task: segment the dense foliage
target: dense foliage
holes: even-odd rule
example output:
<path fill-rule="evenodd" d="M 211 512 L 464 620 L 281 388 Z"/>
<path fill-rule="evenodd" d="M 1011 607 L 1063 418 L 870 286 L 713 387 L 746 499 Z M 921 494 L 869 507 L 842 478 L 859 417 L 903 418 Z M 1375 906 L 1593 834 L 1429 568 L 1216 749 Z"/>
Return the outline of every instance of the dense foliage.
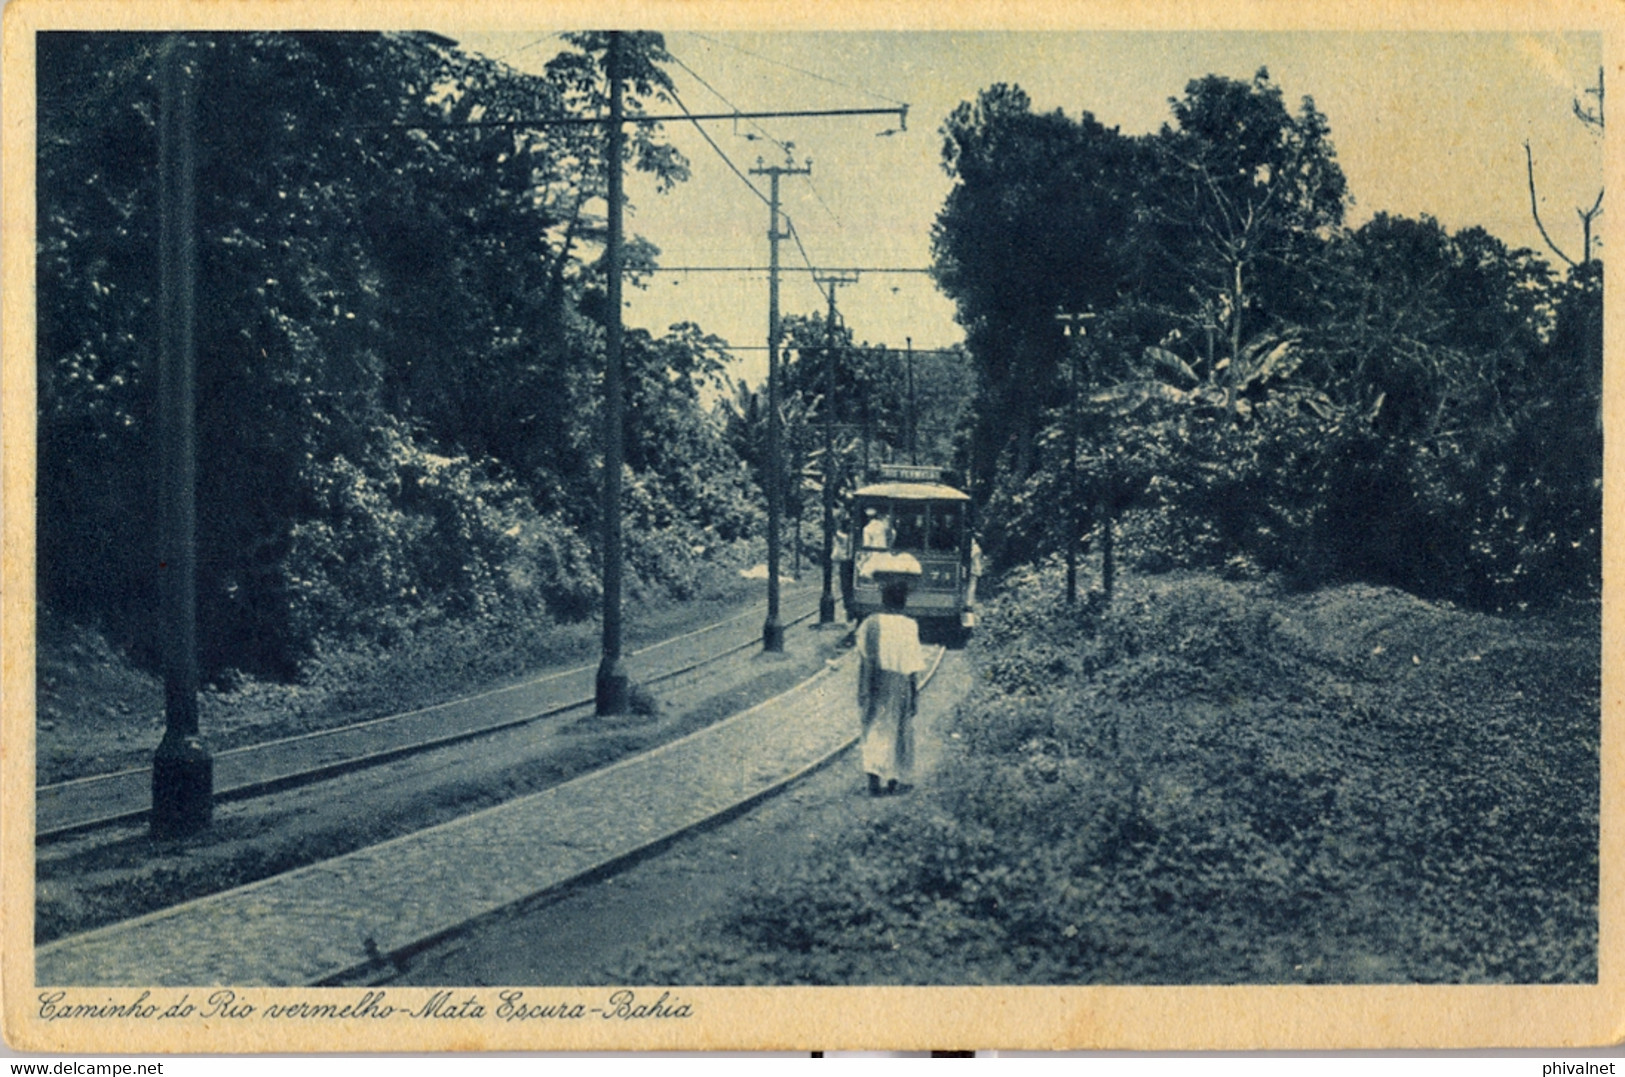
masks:
<path fill-rule="evenodd" d="M 974 398 L 974 370 L 963 348 L 913 351 L 858 341 L 838 316 L 831 331 L 827 315 L 791 315 L 782 320 L 780 412 L 787 517 L 792 523 L 792 548 L 815 559 L 822 556 L 822 505 L 826 433 L 833 446 L 832 485 L 838 505 L 863 481 L 865 467 L 892 461 L 962 467 L 969 448 L 965 434 Z M 752 387 L 741 379 L 720 405 L 731 444 L 765 486 L 767 459 L 767 387 Z"/>
<path fill-rule="evenodd" d="M 323 635 L 383 638 L 438 620 L 491 615 L 579 618 L 596 604 L 597 408 L 603 341 L 603 140 L 592 125 L 517 128 L 456 126 L 472 119 L 595 115 L 603 109 L 605 34 L 576 34 L 543 76 L 524 75 L 427 34 L 196 35 L 185 44 L 197 101 L 199 592 L 204 666 L 288 674 Z M 41 600 L 144 649 L 153 604 L 157 201 L 155 64 L 163 39 L 153 34 L 43 34 L 39 44 L 39 523 Z M 662 336 L 628 333 L 627 535 L 632 588 L 692 589 L 697 560 L 722 557 L 756 528 L 751 480 L 699 396 L 721 368 L 721 342 L 688 325 Z M 658 99 L 667 85 L 659 35 L 627 34 L 625 51 L 630 108 Z M 635 126 L 629 161 L 670 185 L 686 178 L 686 163 L 647 125 Z M 630 266 L 647 265 L 654 249 L 632 241 Z"/>
<path fill-rule="evenodd" d="M 1056 569 L 1023 573 L 990 605 L 972 652 L 983 675 L 938 736 L 953 749 L 907 798 L 876 802 L 873 824 L 837 834 L 791 876 L 766 883 L 698 940 L 661 946 L 616 974 L 640 982 L 852 984 L 1594 982 L 1597 975 L 1600 657 L 1595 625 L 1508 621 L 1427 602 L 1395 590 L 1354 583 L 1306 595 L 1194 573 L 1127 577 L 1113 605 L 1063 603 Z"/>
<path fill-rule="evenodd" d="M 1250 83 L 1214 76 L 1192 81 L 1159 132 L 1130 138 L 1087 115 L 1036 114 L 1020 89 L 999 84 L 959 107 L 944 124 L 944 165 L 955 182 L 934 230 L 936 279 L 956 302 L 978 377 L 975 435 L 969 451 L 994 562 L 1008 568 L 1062 548 L 1075 535 L 1101 537 L 1105 520 L 1120 517 L 1142 565 L 1247 563 L 1313 582 L 1359 577 L 1492 608 L 1596 593 L 1600 583 L 1601 443 L 1601 263 L 1588 259 L 1561 278 L 1529 250 L 1513 250 L 1478 227 L 1451 234 L 1434 221 L 1378 216 L 1355 230 L 1342 225 L 1349 194 L 1324 119 L 1307 97 L 1295 113 L 1262 69 Z M 1057 312 L 1091 312 L 1086 339 L 1068 341 L 1056 316 Z M 1046 511 L 1055 496 L 1074 490 L 1088 508 L 1073 519 Z"/>

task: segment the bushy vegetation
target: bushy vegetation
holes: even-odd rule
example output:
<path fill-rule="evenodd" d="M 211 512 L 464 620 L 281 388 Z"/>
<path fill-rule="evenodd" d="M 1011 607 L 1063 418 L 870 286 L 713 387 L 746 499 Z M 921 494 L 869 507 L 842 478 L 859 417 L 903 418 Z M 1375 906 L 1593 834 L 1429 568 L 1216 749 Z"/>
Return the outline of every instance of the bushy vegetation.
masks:
<path fill-rule="evenodd" d="M 1127 578 L 1113 604 L 1059 602 L 1057 569 L 1025 572 L 991 604 L 972 653 L 983 675 L 953 720 L 959 751 L 873 831 L 843 835 L 794 877 L 762 885 L 739 915 L 715 927 L 715 941 L 660 950 L 629 975 L 669 982 L 912 983 L 1589 982 L 1597 977 L 1599 644 L 1594 630 L 1541 621 L 1507 621 L 1361 584 L 1294 596 L 1268 581 L 1234 582 L 1199 573 Z"/>
<path fill-rule="evenodd" d="M 390 127 L 603 112 L 605 34 L 570 35 L 543 75 L 527 75 L 427 34 L 252 34 L 187 35 L 183 47 L 197 106 L 198 593 L 202 666 L 217 681 L 234 669 L 289 678 L 318 650 L 335 644 L 384 645 L 437 625 L 582 619 L 598 604 L 599 383 L 604 347 L 603 198 L 607 169 L 596 128 Z M 156 536 L 157 70 L 163 35 L 54 33 L 39 38 L 39 580 L 41 601 L 155 666 Z M 683 324 L 665 334 L 627 333 L 627 475 L 624 483 L 629 595 L 695 596 L 717 566 L 733 569 L 759 530 L 756 483 L 701 400 L 701 388 L 721 375 L 724 342 Z M 627 91 L 645 103 L 665 100 L 664 50 L 658 34 L 625 35 Z M 648 124 L 635 126 L 627 161 L 669 185 L 686 179 L 686 164 Z M 649 266 L 654 250 L 635 238 L 628 246 L 632 271 Z"/>
<path fill-rule="evenodd" d="M 956 304 L 978 376 L 973 436 L 964 448 L 985 522 L 984 544 L 995 567 L 1017 567 L 1062 549 L 1078 535 L 1099 543 L 1107 521 L 1121 517 L 1151 564 L 1201 566 L 1244 560 L 1312 584 L 1359 578 L 1493 610 L 1598 594 L 1601 576 L 1601 265 L 1590 249 L 1561 275 L 1530 250 L 1512 249 L 1479 227 L 1450 233 L 1435 221 L 1378 215 L 1355 230 L 1343 224 L 1349 196 L 1326 120 L 1307 96 L 1295 111 L 1263 69 L 1250 82 L 1213 76 L 1191 81 L 1160 131 L 1128 137 L 1085 114 L 1035 113 L 1020 88 L 997 84 L 957 108 L 944 126 L 943 164 L 955 182 L 934 231 L 936 280 Z M 1056 311 L 1093 313 L 1085 339 L 1067 340 Z M 1083 503 L 1077 515 L 1051 512 L 1057 498 Z"/>

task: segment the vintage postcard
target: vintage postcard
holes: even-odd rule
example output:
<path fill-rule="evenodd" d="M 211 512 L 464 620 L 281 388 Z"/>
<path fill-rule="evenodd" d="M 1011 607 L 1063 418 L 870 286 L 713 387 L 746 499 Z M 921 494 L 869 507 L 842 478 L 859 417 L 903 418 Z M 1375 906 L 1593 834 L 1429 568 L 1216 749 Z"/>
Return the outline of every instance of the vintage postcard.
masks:
<path fill-rule="evenodd" d="M 1575 1048 L 1623 1041 L 1619 561 L 1619 314 L 1604 285 L 1618 152 L 1605 124 L 1625 23 L 1618 4 L 748 3 L 119 3 L 15 0 L 4 11 L 3 494 L 3 975 L 4 1041 L 32 1052 Z"/>

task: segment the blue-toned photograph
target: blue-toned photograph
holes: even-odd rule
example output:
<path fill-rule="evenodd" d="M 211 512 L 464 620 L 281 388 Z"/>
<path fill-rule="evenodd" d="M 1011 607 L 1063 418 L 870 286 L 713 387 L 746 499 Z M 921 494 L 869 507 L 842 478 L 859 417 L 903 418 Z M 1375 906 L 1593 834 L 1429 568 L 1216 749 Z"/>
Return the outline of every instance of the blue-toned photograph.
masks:
<path fill-rule="evenodd" d="M 36 989 L 64 1007 L 125 987 L 181 988 L 228 1020 L 264 986 L 350 987 L 328 1018 L 376 1017 L 420 987 L 405 1015 L 552 1028 L 588 1017 L 680 1025 L 705 986 L 1598 985 L 1603 506 L 1604 41 L 1602 33 L 733 31 L 701 29 L 345 32 L 41 32 L 34 36 L 37 459 L 33 922 Z"/>

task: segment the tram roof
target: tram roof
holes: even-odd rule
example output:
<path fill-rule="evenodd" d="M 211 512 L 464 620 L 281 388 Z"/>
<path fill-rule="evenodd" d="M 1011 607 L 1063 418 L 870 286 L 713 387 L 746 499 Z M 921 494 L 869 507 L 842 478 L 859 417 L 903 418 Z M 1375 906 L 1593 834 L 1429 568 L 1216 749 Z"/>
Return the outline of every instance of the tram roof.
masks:
<path fill-rule="evenodd" d="M 956 488 L 938 483 L 904 482 L 883 482 L 859 488 L 854 495 L 858 497 L 876 497 L 903 500 L 938 501 L 969 501 L 971 497 Z"/>

